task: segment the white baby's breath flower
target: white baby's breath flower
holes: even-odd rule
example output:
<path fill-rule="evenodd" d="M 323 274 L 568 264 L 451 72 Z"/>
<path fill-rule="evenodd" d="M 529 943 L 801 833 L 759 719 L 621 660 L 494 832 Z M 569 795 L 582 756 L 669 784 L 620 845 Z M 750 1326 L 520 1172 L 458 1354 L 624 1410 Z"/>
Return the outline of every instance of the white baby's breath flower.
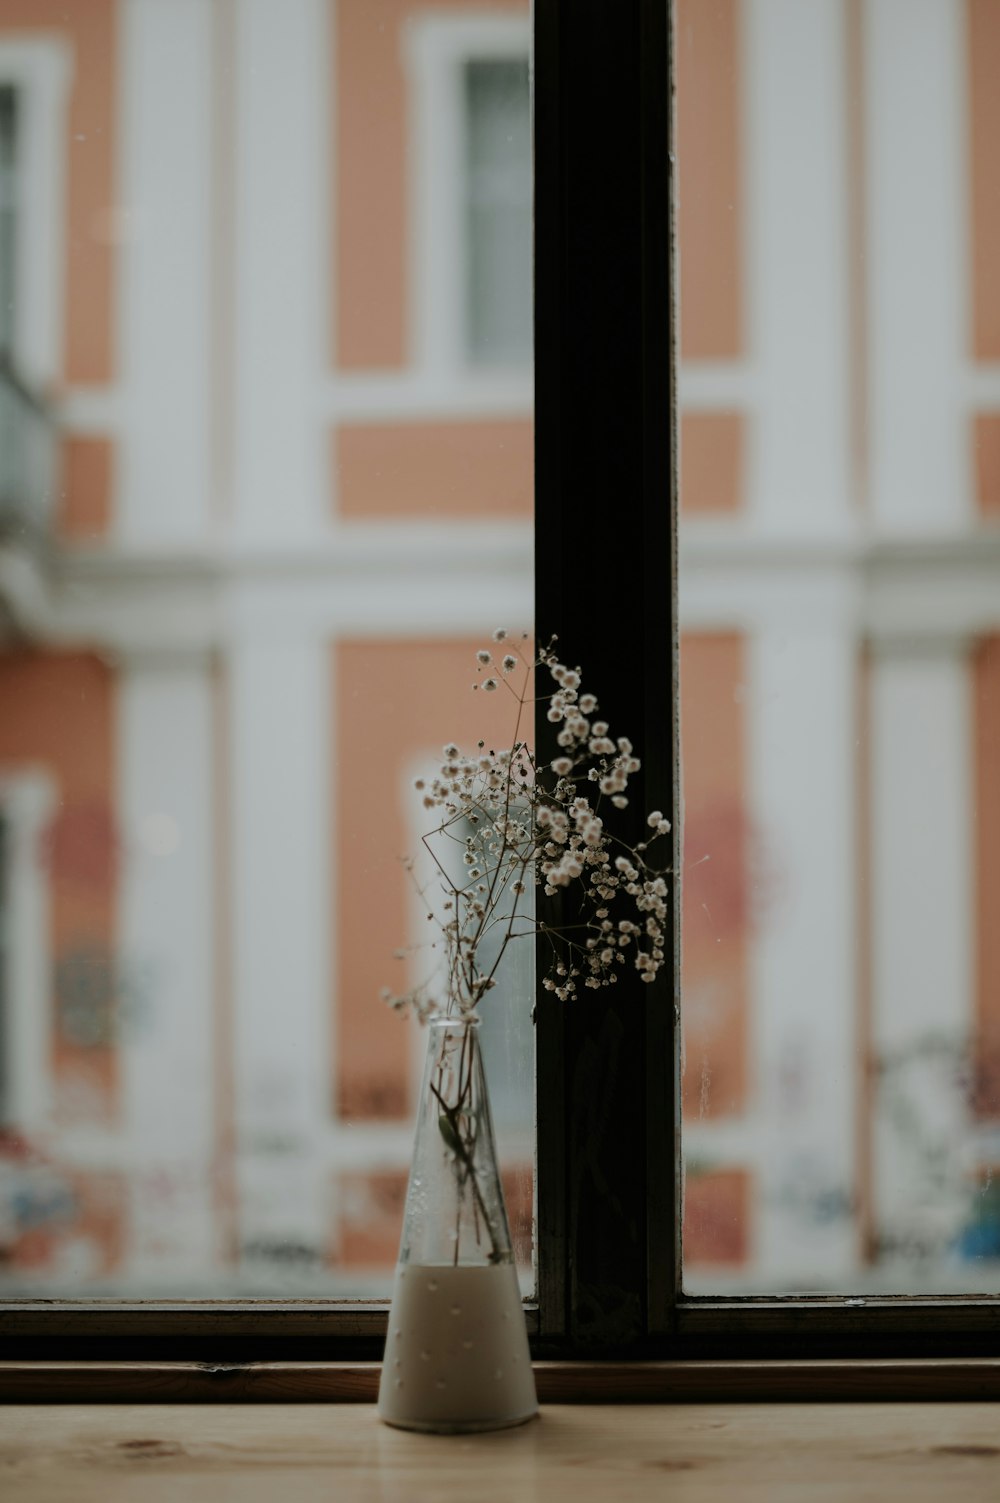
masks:
<path fill-rule="evenodd" d="M 492 634 L 492 639 L 496 642 L 502 642 L 507 638 L 508 634 L 507 630 L 504 628 L 496 628 Z"/>
<path fill-rule="evenodd" d="M 666 874 L 647 862 L 645 841 L 633 846 L 608 834 L 590 799 L 604 812 L 594 793 L 580 794 L 583 779 L 595 783 L 617 811 L 627 808 L 629 778 L 641 766 L 627 737 L 611 741 L 606 720 L 590 721 L 599 704 L 596 695 L 579 693 L 581 671 L 556 659 L 553 639 L 531 657 L 506 650 L 500 656 L 483 647 L 475 653 L 482 676 L 474 688 L 495 693 L 501 681 L 523 709 L 532 702 L 526 676 L 546 665 L 553 680 L 551 700 L 542 703 L 560 751 L 547 763 L 554 780 L 537 781 L 533 749 L 522 739 L 488 752 L 482 739 L 470 757 L 449 742 L 435 777 L 413 779 L 425 807 L 433 813 L 428 839 L 456 841 L 463 875 L 456 883 L 435 877 L 418 889 L 438 937 L 428 948 L 444 950 L 456 995 L 440 996 L 440 972 L 404 994 L 385 991 L 386 1002 L 398 1011 L 414 1011 L 422 1021 L 440 1011 L 444 1001 L 461 1015 L 472 1014 L 489 989 L 494 956 L 481 961 L 477 945 L 484 932 L 502 933 L 500 952 L 514 939 L 539 934 L 549 961 L 543 986 L 563 1002 L 577 998 L 582 984 L 592 989 L 615 983 L 630 944 L 629 967 L 650 982 L 666 964 L 664 930 L 668 915 Z M 573 919 L 566 931 L 519 912 L 519 898 L 538 885 L 549 896 L 574 890 Z M 650 844 L 671 827 L 661 810 L 649 815 Z M 506 677 L 522 666 L 526 669 L 524 690 Z M 508 632 L 498 628 L 492 640 L 503 641 Z M 416 883 L 418 869 L 411 860 L 407 867 Z M 590 937 L 570 932 L 579 925 Z"/>

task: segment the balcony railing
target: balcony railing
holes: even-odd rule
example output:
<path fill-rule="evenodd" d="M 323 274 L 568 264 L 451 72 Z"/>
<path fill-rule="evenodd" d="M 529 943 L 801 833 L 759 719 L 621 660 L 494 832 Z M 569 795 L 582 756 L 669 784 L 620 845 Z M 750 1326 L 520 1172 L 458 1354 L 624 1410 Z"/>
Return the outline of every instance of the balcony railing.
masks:
<path fill-rule="evenodd" d="M 32 390 L 19 375 L 6 352 L 0 350 L 0 543 L 19 542 L 34 550 L 44 550 L 51 534 L 56 484 L 56 430 L 53 412 L 43 398 Z"/>

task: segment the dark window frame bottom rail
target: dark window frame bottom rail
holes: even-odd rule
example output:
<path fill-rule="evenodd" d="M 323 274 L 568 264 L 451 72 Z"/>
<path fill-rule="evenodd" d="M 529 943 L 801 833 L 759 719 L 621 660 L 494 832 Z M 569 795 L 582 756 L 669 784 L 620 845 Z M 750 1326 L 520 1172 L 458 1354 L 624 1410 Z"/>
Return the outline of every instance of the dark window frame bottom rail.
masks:
<path fill-rule="evenodd" d="M 533 1363 L 539 1398 L 543 1404 L 669 1403 L 994 1401 L 1000 1398 L 1000 1358 L 855 1359 L 764 1361 L 543 1362 Z M 126 1404 L 143 1403 L 373 1403 L 377 1397 L 380 1362 L 269 1362 L 238 1364 L 166 1362 L 93 1362 L 0 1362 L 0 1403 Z"/>

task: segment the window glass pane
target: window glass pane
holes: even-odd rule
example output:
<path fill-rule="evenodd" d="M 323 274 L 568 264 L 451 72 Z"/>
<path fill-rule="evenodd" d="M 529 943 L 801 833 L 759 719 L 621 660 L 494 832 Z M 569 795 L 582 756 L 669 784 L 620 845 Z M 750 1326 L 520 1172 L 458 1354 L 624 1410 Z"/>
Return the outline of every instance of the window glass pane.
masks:
<path fill-rule="evenodd" d="M 532 339 L 530 286 L 532 261 L 531 158 L 528 64 L 525 57 L 513 59 L 470 60 L 465 68 L 467 235 L 467 343 L 470 360 L 475 365 L 507 364 L 523 366 L 530 362 Z"/>
<path fill-rule="evenodd" d="M 477 652 L 497 625 L 531 632 L 533 472 L 530 276 L 525 274 L 524 212 L 530 198 L 527 0 L 496 6 L 389 0 L 124 5 L 59 6 L 37 33 L 0 17 L 0 275 L 13 292 L 10 370 L 0 374 L 0 418 L 30 455 L 1 497 L 19 567 L 0 576 L 0 1294 L 167 1297 L 388 1294 L 397 1249 L 426 1033 L 385 1006 L 379 991 L 417 981 L 429 924 L 399 858 L 418 849 L 428 815 L 413 784 L 449 741 L 503 745 L 514 729 L 505 695 L 472 694 Z M 488 1074 L 494 1071 L 502 1165 L 523 1287 L 532 1287 L 532 970 L 513 953 L 483 1032 Z M 17 165 L 17 235 L 8 231 L 12 150 Z"/>
<path fill-rule="evenodd" d="M 681 276 L 682 732 L 684 763 L 684 1286 L 690 1291 L 995 1291 L 1000 1281 L 1000 1211 L 994 1176 L 1000 1145 L 1000 930 L 996 922 L 1000 840 L 1000 304 L 998 300 L 1000 9 L 989 0 L 859 0 L 788 7 L 729 0 L 677 0 Z"/>

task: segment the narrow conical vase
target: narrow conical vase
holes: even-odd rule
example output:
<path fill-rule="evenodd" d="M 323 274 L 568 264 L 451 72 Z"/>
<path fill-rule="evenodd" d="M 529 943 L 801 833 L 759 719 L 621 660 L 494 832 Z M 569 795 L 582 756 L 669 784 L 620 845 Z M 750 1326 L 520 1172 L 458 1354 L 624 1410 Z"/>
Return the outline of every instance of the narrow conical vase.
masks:
<path fill-rule="evenodd" d="M 421 1431 L 458 1432 L 499 1429 L 524 1423 L 538 1412 L 524 1316 L 503 1195 L 478 1036 L 479 1020 L 475 1016 L 432 1020 L 420 1100 L 413 1155 L 379 1391 L 378 1413 L 390 1425 Z"/>

